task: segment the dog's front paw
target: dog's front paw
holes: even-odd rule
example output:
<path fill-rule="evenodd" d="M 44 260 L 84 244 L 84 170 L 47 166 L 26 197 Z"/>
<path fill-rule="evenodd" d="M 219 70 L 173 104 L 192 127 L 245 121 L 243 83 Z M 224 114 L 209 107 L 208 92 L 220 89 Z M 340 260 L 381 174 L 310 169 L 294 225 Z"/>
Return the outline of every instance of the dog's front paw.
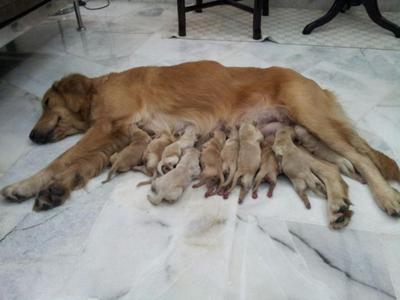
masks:
<path fill-rule="evenodd" d="M 400 217 L 400 194 L 396 189 L 392 188 L 390 193 L 386 193 L 383 195 L 379 197 L 377 197 L 377 202 L 380 207 L 389 215 L 393 217 Z"/>
<path fill-rule="evenodd" d="M 347 199 L 343 198 L 339 198 L 331 201 L 329 201 L 328 215 L 329 217 L 330 227 L 334 229 L 340 229 L 348 225 L 350 221 L 353 214 L 353 212 L 350 208 L 351 202 Z"/>
<path fill-rule="evenodd" d="M 31 183 L 28 181 L 22 181 L 7 186 L 2 189 L 1 192 L 2 196 L 8 200 L 13 202 L 17 202 L 19 203 L 30 198 L 34 196 L 36 192 L 33 187 Z"/>
<path fill-rule="evenodd" d="M 38 196 L 35 201 L 33 208 L 34 211 L 41 211 L 48 210 L 55 207 L 62 205 L 69 196 L 70 192 L 68 189 L 59 184 L 52 184 L 46 189 L 40 191 Z"/>

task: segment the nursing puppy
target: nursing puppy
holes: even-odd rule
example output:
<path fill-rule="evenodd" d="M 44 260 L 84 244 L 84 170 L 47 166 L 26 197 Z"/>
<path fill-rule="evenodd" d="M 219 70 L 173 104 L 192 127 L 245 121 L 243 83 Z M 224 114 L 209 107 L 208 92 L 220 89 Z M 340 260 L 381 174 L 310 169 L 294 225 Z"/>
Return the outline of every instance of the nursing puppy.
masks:
<path fill-rule="evenodd" d="M 327 162 L 316 159 L 308 152 L 303 148 L 297 147 L 293 141 L 295 133 L 293 128 L 287 126 L 280 129 L 276 134 L 274 143 L 272 148 L 277 158 L 283 172 L 289 179 L 293 185 L 295 190 L 307 208 L 311 207 L 306 191 L 308 187 L 317 195 L 323 197 L 327 197 L 328 203 L 328 214 L 331 228 L 338 229 L 348 225 L 352 215 L 352 211 L 348 208 L 351 204 L 348 198 L 348 187 L 341 177 L 337 167 Z"/>
<path fill-rule="evenodd" d="M 143 130 L 135 126 L 132 130 L 131 137 L 131 143 L 120 152 L 114 154 L 110 157 L 110 161 L 112 166 L 108 174 L 107 179 L 103 183 L 109 182 L 115 172 L 121 173 L 126 171 L 132 170 L 142 162 L 144 152 L 151 140 L 150 136 Z"/>
<path fill-rule="evenodd" d="M 347 176 L 356 180 L 360 181 L 362 183 L 366 183 L 356 171 L 350 161 L 335 152 L 328 147 L 321 141 L 316 138 L 312 135 L 303 127 L 297 124 L 294 128 L 298 142 L 306 149 L 315 156 L 321 159 L 332 163 L 338 166 L 340 171 Z"/>
<path fill-rule="evenodd" d="M 277 179 L 280 172 L 277 160 L 276 160 L 274 152 L 272 150 L 272 146 L 274 142 L 274 135 L 270 135 L 261 143 L 261 164 L 254 181 L 252 198 L 258 198 L 257 192 L 259 187 L 261 183 L 265 182 L 269 183 L 269 188 L 267 194 L 268 198 L 273 196 L 273 191 L 276 185 Z"/>
<path fill-rule="evenodd" d="M 193 147 L 197 140 L 198 131 L 195 126 L 190 125 L 185 128 L 182 136 L 176 141 L 166 147 L 162 153 L 161 159 L 157 167 L 159 174 L 164 174 L 168 172 L 174 168 L 178 163 L 183 151 L 188 148 Z"/>
<path fill-rule="evenodd" d="M 226 141 L 224 146 L 221 152 L 222 166 L 222 171 L 225 179 L 221 183 L 219 189 L 219 194 L 223 194 L 225 188 L 230 186 L 232 182 L 235 173 L 237 169 L 237 162 L 239 150 L 239 135 L 237 127 L 232 127 L 229 133 L 229 137 Z"/>
<path fill-rule="evenodd" d="M 144 166 L 139 166 L 134 168 L 134 170 L 140 171 L 147 175 L 152 177 L 156 177 L 157 173 L 157 166 L 161 159 L 164 149 L 174 141 L 174 137 L 170 133 L 166 132 L 162 132 L 161 134 L 150 142 L 143 155 L 143 159 L 145 164 Z"/>
<path fill-rule="evenodd" d="M 200 175 L 201 169 L 200 171 L 199 160 L 200 152 L 194 148 L 187 148 L 184 152 L 182 157 L 175 169 L 172 170 L 166 174 L 154 180 L 151 185 L 151 189 L 154 193 L 154 195 L 148 195 L 148 200 L 155 205 L 159 204 L 163 200 L 170 202 L 176 202 L 180 198 L 184 191 L 190 184 L 194 178 Z"/>
<path fill-rule="evenodd" d="M 257 128 L 252 124 L 247 123 L 243 123 L 240 127 L 239 132 L 239 150 L 237 166 L 237 170 L 235 173 L 231 187 L 224 193 L 224 198 L 227 198 L 230 192 L 231 192 L 239 181 L 241 186 L 238 202 L 242 203 L 247 193 L 251 189 L 254 177 L 260 165 L 261 159 L 261 151 L 260 144 L 263 140 L 263 136 Z"/>
<path fill-rule="evenodd" d="M 193 188 L 197 188 L 205 184 L 207 188 L 206 197 L 217 194 L 219 185 L 224 181 L 222 166 L 221 152 L 224 146 L 225 141 L 226 137 L 225 133 L 221 129 L 217 129 L 210 133 L 211 137 L 202 147 L 200 162 L 202 171 L 199 179 L 200 179 L 199 183 L 193 185 Z"/>

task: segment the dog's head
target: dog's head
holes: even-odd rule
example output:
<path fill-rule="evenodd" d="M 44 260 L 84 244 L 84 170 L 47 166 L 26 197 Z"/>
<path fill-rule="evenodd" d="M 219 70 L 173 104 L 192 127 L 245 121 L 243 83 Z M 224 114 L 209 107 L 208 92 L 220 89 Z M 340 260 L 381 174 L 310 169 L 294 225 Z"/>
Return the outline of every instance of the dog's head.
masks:
<path fill-rule="evenodd" d="M 89 126 L 90 104 L 93 91 L 92 80 L 82 75 L 76 74 L 72 74 L 54 83 L 50 89 L 44 95 L 42 101 L 43 114 L 32 130 L 29 137 L 34 143 L 42 144 L 60 140 L 70 135 L 86 131 Z"/>

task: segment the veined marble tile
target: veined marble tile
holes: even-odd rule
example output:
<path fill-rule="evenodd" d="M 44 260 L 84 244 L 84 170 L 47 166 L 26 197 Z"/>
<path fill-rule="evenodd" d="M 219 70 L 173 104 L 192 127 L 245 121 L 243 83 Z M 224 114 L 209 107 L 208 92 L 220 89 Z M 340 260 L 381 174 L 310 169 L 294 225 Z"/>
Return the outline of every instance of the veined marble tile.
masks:
<path fill-rule="evenodd" d="M 374 71 L 377 77 L 389 81 L 394 81 L 397 85 L 400 84 L 400 51 L 380 50 L 366 49 L 362 49 L 361 51 L 370 64 L 371 67 Z"/>
<path fill-rule="evenodd" d="M 146 41 L 131 57 L 131 64 L 135 66 L 154 65 L 171 65 L 189 61 L 202 60 L 214 60 L 222 62 L 224 58 L 235 52 L 243 47 L 245 43 L 202 41 L 193 41 L 174 39 L 161 39 L 157 36 L 154 36 Z"/>
<path fill-rule="evenodd" d="M 20 56 L 19 54 L 5 53 L 0 54 L 0 65 L 5 66 L 9 72 L 2 74 L 1 79 L 29 92 L 34 95 L 41 98 L 46 90 L 51 86 L 54 81 L 62 78 L 62 77 L 71 73 L 81 73 L 90 76 L 98 76 L 109 72 L 109 69 L 103 66 L 87 60 L 75 56 L 58 54 L 34 53 L 27 55 Z"/>
<path fill-rule="evenodd" d="M 7 185 L 23 179 L 35 173 L 44 167 L 50 162 L 75 143 L 79 137 L 75 136 L 64 140 L 58 143 L 38 146 L 38 145 L 32 147 L 30 151 L 24 156 L 21 157 L 7 172 L 0 180 L 0 187 L 2 188 Z M 8 202 L 1 198 L 0 203 L 1 207 L 0 212 L 0 238 L 2 238 L 16 227 L 17 225 L 27 214 L 32 213 L 32 208 L 33 204 L 32 199 L 19 204 Z"/>
<path fill-rule="evenodd" d="M 234 225 L 237 203 L 226 201 L 211 201 L 205 202 L 200 191 L 189 189 L 185 192 L 183 199 L 172 205 L 163 204 L 154 208 L 146 199 L 148 188 L 136 189 L 135 184 L 144 177 L 137 174 L 130 174 L 115 189 L 111 201 L 107 203 L 98 219 L 85 248 L 85 253 L 70 281 L 66 283 L 65 288 L 56 294 L 61 297 L 71 297 L 75 299 L 86 299 L 89 295 L 100 299 L 117 297 L 129 299 L 187 299 L 189 293 L 194 299 L 217 298 L 224 290 L 220 287 L 225 285 L 226 262 L 224 258 L 229 253 Z M 102 245 L 114 245 L 106 248 Z M 107 280 L 107 286 L 102 283 Z"/>
<path fill-rule="evenodd" d="M 382 235 L 380 242 L 382 246 L 385 257 L 385 262 L 388 267 L 392 282 L 394 290 L 395 290 L 397 299 L 400 299 L 400 262 L 399 258 L 400 248 L 400 235 Z"/>
<path fill-rule="evenodd" d="M 395 294 L 388 270 L 384 258 L 382 246 L 380 242 L 379 235 L 355 230 L 335 231 L 330 230 L 324 227 L 309 224 L 291 223 L 289 221 L 288 226 L 289 230 L 298 249 L 308 265 L 313 276 L 323 282 L 338 295 L 338 299 L 396 299 Z"/>
<path fill-rule="evenodd" d="M 32 144 L 29 139 L 28 136 L 31 129 L 40 115 L 41 105 L 36 97 L 1 80 L 0 85 L 0 150 L 2 154 L 0 157 L 0 172 L 6 172 L 9 167 L 23 154 L 27 152 L 31 148 Z"/>

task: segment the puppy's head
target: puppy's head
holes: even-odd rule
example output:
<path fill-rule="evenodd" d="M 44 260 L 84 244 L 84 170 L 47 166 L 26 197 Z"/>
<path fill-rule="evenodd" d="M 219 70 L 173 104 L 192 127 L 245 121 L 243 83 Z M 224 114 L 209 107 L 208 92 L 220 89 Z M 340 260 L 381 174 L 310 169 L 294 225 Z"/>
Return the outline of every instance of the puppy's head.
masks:
<path fill-rule="evenodd" d="M 70 135 L 86 131 L 89 126 L 90 100 L 93 93 L 92 80 L 85 76 L 77 74 L 72 74 L 54 83 L 52 87 L 44 94 L 42 101 L 43 114 L 32 130 L 29 137 L 33 142 L 41 144 L 60 140 Z"/>

